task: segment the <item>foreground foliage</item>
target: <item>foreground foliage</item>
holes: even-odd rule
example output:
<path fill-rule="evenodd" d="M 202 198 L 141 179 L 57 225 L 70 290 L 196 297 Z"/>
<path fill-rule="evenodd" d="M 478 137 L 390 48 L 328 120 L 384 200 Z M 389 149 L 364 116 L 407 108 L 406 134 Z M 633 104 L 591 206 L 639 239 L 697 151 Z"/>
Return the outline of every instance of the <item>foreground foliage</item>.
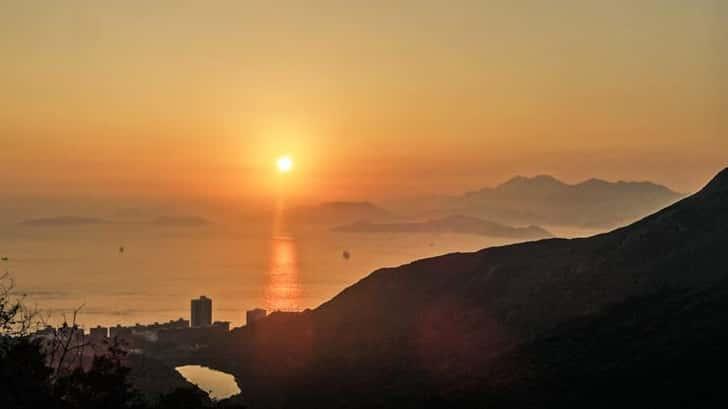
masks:
<path fill-rule="evenodd" d="M 75 327 L 66 325 L 51 338 L 31 336 L 30 331 L 34 322 L 33 316 L 22 306 L 22 300 L 13 296 L 12 283 L 7 277 L 0 277 L 0 408 L 7 409 L 185 409 L 220 408 L 238 409 L 242 407 L 225 401 L 213 402 L 203 391 L 193 387 L 177 389 L 170 393 L 162 396 L 154 403 L 146 402 L 140 393 L 133 388 L 129 381 L 130 369 L 124 365 L 125 351 L 122 345 L 114 340 L 101 351 L 88 351 L 85 343 L 72 343 Z M 84 357 L 90 357 L 85 363 Z"/>

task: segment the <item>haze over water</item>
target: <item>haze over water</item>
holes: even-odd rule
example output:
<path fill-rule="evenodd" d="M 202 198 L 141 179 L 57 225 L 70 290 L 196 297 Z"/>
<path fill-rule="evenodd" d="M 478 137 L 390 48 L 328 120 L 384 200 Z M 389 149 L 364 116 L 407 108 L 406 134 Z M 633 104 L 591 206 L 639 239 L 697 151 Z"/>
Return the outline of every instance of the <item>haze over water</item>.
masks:
<path fill-rule="evenodd" d="M 190 228 L 163 228 L 134 225 L 106 225 L 42 228 L 16 225 L 4 227 L 0 236 L 0 246 L 9 258 L 4 267 L 13 274 L 20 292 L 28 293 L 28 302 L 51 314 L 50 321 L 56 324 L 74 308 L 83 306 L 78 320 L 85 326 L 148 323 L 180 318 L 189 319 L 189 300 L 203 294 L 213 298 L 214 319 L 229 321 L 235 326 L 243 324 L 244 310 L 260 307 L 270 311 L 283 310 L 293 311 L 316 307 L 377 268 L 398 265 L 417 259 L 457 251 L 470 251 L 514 241 L 470 235 L 450 234 L 386 234 L 378 235 L 335 233 L 321 227 L 300 228 L 272 234 L 269 228 L 251 224 L 232 227 L 221 225 Z M 341 254 L 346 250 L 352 255 L 347 261 Z M 125 252 L 119 253 L 119 245 L 125 245 Z"/>

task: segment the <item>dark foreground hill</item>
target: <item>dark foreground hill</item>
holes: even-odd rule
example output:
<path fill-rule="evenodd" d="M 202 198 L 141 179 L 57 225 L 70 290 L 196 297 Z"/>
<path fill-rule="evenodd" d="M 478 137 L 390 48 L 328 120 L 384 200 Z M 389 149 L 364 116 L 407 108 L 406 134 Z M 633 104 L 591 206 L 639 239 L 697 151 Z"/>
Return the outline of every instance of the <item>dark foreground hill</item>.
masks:
<path fill-rule="evenodd" d="M 486 249 L 475 253 L 446 255 L 394 268 L 379 269 L 317 309 L 300 313 L 278 313 L 234 332 L 227 342 L 199 355 L 208 364 L 235 373 L 252 407 L 364 408 L 369 407 L 631 407 L 725 407 L 728 395 L 720 389 L 728 353 L 724 348 L 728 335 L 728 168 L 720 173 L 702 191 L 638 222 L 612 232 L 584 239 L 552 239 Z"/>

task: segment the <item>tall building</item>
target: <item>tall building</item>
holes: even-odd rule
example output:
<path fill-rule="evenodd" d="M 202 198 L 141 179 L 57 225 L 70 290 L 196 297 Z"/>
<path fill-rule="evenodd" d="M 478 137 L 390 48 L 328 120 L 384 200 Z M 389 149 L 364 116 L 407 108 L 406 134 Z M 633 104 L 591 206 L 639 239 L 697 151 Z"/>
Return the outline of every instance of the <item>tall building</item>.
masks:
<path fill-rule="evenodd" d="M 267 313 L 268 312 L 264 309 L 256 308 L 258 309 L 248 310 L 246 313 L 246 325 L 248 325 L 262 318 L 266 317 Z"/>
<path fill-rule="evenodd" d="M 191 300 L 191 327 L 209 327 L 212 323 L 212 300 L 204 296 L 200 296 L 200 298 Z"/>
<path fill-rule="evenodd" d="M 97 341 L 101 341 L 107 338 L 108 337 L 109 329 L 105 327 L 97 326 L 98 327 L 90 328 L 89 336 L 92 340 Z"/>

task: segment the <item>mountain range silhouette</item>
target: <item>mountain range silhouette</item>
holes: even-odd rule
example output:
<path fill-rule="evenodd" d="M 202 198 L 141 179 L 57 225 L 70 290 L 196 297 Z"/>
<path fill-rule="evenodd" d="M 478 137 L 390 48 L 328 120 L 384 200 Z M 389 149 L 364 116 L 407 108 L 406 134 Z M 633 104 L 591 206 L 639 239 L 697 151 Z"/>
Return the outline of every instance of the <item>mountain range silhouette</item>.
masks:
<path fill-rule="evenodd" d="M 610 182 L 594 178 L 575 184 L 567 184 L 549 175 L 540 175 L 532 177 L 517 176 L 493 188 L 485 188 L 449 199 L 440 208 L 440 212 L 447 213 L 455 212 L 505 223 L 520 225 L 525 224 L 574 226 L 585 227 L 611 227 L 631 222 L 655 211 L 680 199 L 683 195 L 664 186 L 649 182 Z"/>

